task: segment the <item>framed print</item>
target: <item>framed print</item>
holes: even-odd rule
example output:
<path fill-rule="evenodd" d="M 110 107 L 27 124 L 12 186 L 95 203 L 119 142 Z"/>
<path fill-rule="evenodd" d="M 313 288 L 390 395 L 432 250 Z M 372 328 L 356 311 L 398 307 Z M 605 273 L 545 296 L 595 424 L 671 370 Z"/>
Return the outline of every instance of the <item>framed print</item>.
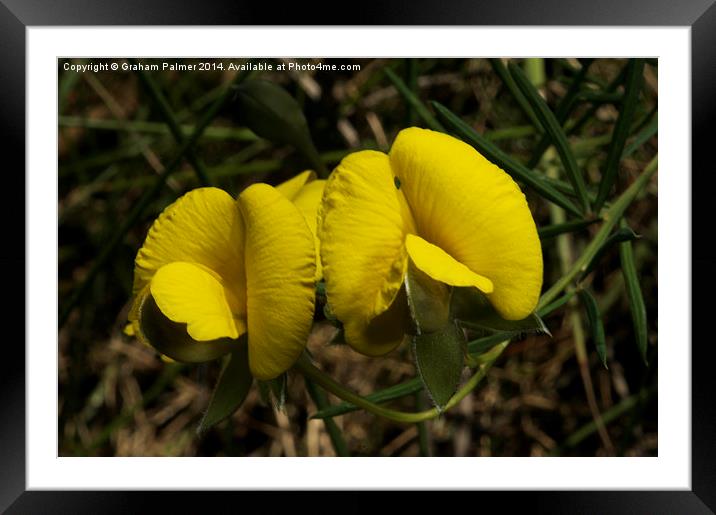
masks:
<path fill-rule="evenodd" d="M 692 329 L 705 326 L 709 301 L 692 294 L 711 285 L 712 250 L 693 235 L 710 232 L 701 176 L 712 126 L 716 8 L 706 2 L 644 10 L 630 4 L 565 11 L 560 2 L 549 2 L 538 12 L 507 5 L 432 11 L 429 5 L 359 15 L 368 26 L 299 26 L 290 9 L 275 16 L 262 6 L 238 5 L 176 9 L 170 21 L 161 2 L 135 9 L 69 3 L 49 14 L 40 2 L 4 2 L 1 52 L 6 62 L 2 146 L 10 160 L 7 190 L 22 206 L 4 203 L 9 251 L 3 259 L 10 282 L 24 278 L 24 296 L 10 296 L 10 328 L 22 317 L 24 348 L 8 344 L 3 366 L 2 481 L 0 505 L 11 513 L 138 510 L 152 494 L 127 491 L 172 490 L 168 504 L 191 510 L 185 490 L 217 491 L 227 498 L 258 490 L 407 490 L 520 491 L 489 494 L 510 506 L 540 506 L 546 512 L 711 512 L 714 449 L 709 340 Z"/>

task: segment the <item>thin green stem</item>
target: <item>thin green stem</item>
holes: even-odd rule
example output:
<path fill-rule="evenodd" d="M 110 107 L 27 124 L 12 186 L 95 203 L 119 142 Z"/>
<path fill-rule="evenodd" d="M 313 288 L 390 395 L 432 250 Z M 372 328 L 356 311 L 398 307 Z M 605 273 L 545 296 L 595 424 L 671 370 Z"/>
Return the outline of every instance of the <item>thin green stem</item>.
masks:
<path fill-rule="evenodd" d="M 645 186 L 658 167 L 658 154 L 652 160 L 638 178 L 632 184 L 610 207 L 603 215 L 604 222 L 595 236 L 585 249 L 582 255 L 575 261 L 570 269 L 546 292 L 541 297 L 537 307 L 538 310 L 550 303 L 579 275 L 583 272 L 606 240 L 614 227 L 619 221 L 626 209 Z"/>
<path fill-rule="evenodd" d="M 73 116 L 60 116 L 57 123 L 61 127 L 79 127 L 92 130 L 125 131 L 161 136 L 169 135 L 171 131 L 165 123 L 142 120 L 133 120 L 119 121 L 110 119 L 88 118 Z M 207 139 L 244 141 L 250 142 L 260 140 L 250 129 L 218 126 L 206 127 L 203 137 Z M 178 127 L 183 136 L 189 136 L 196 128 L 190 124 L 180 124 Z"/>
<path fill-rule="evenodd" d="M 342 457 L 349 457 L 350 453 L 347 446 L 340 429 L 332 418 L 323 419 L 327 431 L 331 440 L 336 455 Z M 308 392 L 319 410 L 327 409 L 331 406 L 323 390 L 307 377 L 304 378 Z"/>
<path fill-rule="evenodd" d="M 430 457 L 432 454 L 430 446 L 430 433 L 427 426 L 427 421 L 416 422 L 418 434 L 418 439 L 420 454 L 423 457 Z M 415 393 L 416 410 L 424 410 L 424 400 L 421 391 Z"/>
<path fill-rule="evenodd" d="M 312 364 L 306 355 L 302 355 L 294 366 L 301 373 L 338 397 L 383 418 L 403 423 L 415 423 L 436 418 L 442 413 L 436 408 L 418 412 L 407 412 L 391 409 L 375 404 L 347 389 Z M 482 366 L 453 396 L 448 402 L 442 411 L 446 411 L 456 405 L 470 393 L 483 379 L 493 363 L 509 344 L 509 340 L 499 345 L 499 350 L 492 361 Z"/>
<path fill-rule="evenodd" d="M 643 390 L 637 394 L 626 398 L 602 414 L 602 420 L 604 424 L 608 424 L 622 415 L 648 399 L 654 391 L 653 387 Z M 595 421 L 591 421 L 580 428 L 569 436 L 561 446 L 553 450 L 550 454 L 552 456 L 559 456 L 564 449 L 574 447 L 598 430 L 598 426 Z"/>

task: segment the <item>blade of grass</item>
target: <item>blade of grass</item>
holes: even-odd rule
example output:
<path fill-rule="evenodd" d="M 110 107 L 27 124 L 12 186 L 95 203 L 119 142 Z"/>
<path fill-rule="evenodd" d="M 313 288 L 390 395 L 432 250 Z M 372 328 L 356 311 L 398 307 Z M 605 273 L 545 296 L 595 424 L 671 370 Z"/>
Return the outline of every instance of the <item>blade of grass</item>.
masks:
<path fill-rule="evenodd" d="M 172 132 L 165 123 L 136 120 L 128 120 L 124 123 L 109 119 L 86 118 L 74 116 L 60 116 L 57 123 L 61 127 L 80 127 L 95 130 L 120 131 L 130 131 L 159 136 L 168 135 Z M 211 126 L 206 128 L 203 137 L 207 139 L 243 141 L 250 142 L 260 140 L 253 132 L 245 128 Z M 194 130 L 194 125 L 182 124 L 178 126 L 184 137 L 190 135 Z"/>
<path fill-rule="evenodd" d="M 181 145 L 186 141 L 186 139 L 170 105 L 149 73 L 142 69 L 137 72 L 142 83 L 152 99 L 170 130 L 172 135 L 177 143 Z M 207 186 L 211 185 L 211 181 L 203 165 L 196 154 L 194 148 L 191 147 L 187 149 L 186 156 L 187 160 L 195 170 L 199 183 L 203 186 Z M 129 60 L 135 64 L 138 62 L 135 58 Z"/>
<path fill-rule="evenodd" d="M 617 224 L 624 212 L 658 168 L 658 154 L 652 160 L 637 179 L 615 201 L 605 213 L 603 225 L 584 250 L 581 256 L 576 260 L 568 271 L 543 294 L 539 301 L 537 309 L 550 304 L 585 268 L 612 231 L 613 227 Z"/>
<path fill-rule="evenodd" d="M 625 147 L 622 155 L 622 159 L 629 157 L 639 148 L 650 139 L 658 132 L 658 118 L 654 117 L 651 122 L 646 125 L 640 132 L 635 135 L 633 140 L 627 145 Z"/>
<path fill-rule="evenodd" d="M 592 259 L 587 265 L 581 275 L 582 279 L 591 273 L 591 272 L 599 262 L 603 255 L 617 243 L 628 241 L 631 241 L 639 237 L 631 228 L 625 227 L 621 227 L 610 235 L 597 251 Z"/>
<path fill-rule="evenodd" d="M 579 292 L 580 299 L 585 309 L 592 337 L 599 357 L 604 367 L 608 370 L 607 361 L 605 333 L 601 315 L 596 301 L 588 289 L 584 289 Z"/>
<path fill-rule="evenodd" d="M 602 420 L 590 372 L 583 320 L 581 313 L 576 307 L 576 302 L 572 299 L 569 306 L 573 308 L 568 312 L 568 316 L 572 330 L 572 339 L 576 358 L 588 406 L 593 419 L 597 424 L 601 441 L 607 454 L 613 455 L 614 447 L 608 432 Z M 570 234 L 562 234 L 557 238 L 556 249 L 562 274 L 567 274 L 574 260 L 574 241 Z M 565 215 L 564 211 L 556 206 L 550 205 L 550 216 L 553 223 L 564 223 Z M 554 153 L 553 148 L 545 155 L 545 159 L 548 163 L 545 167 L 545 173 L 549 176 L 555 176 L 558 172 L 557 167 L 551 163 L 550 154 Z"/>
<path fill-rule="evenodd" d="M 618 168 L 631 125 L 643 79 L 644 59 L 631 59 L 627 67 L 625 91 L 623 104 L 613 131 L 612 141 L 609 147 L 606 161 L 594 207 L 596 212 L 600 210 L 604 202 L 611 191 L 617 176 Z"/>
<path fill-rule="evenodd" d="M 644 362 L 648 366 L 647 357 L 648 336 L 647 327 L 647 319 L 646 310 L 640 285 L 635 263 L 633 250 L 631 241 L 627 241 L 620 243 L 620 256 L 622 272 L 624 277 L 626 290 L 632 316 L 633 324 L 637 347 Z M 622 227 L 626 227 L 625 221 L 621 220 Z"/>
<path fill-rule="evenodd" d="M 560 101 L 556 108 L 555 115 L 560 124 L 564 124 L 575 105 L 575 99 L 576 99 L 589 67 L 594 59 L 584 59 L 581 67 L 571 82 L 569 87 L 563 98 Z M 528 164 L 529 169 L 535 167 L 550 144 L 550 137 L 544 134 L 539 141 Z"/>
<path fill-rule="evenodd" d="M 577 121 L 572 124 L 567 124 L 565 128 L 567 135 L 571 135 L 575 134 L 580 130 L 590 121 L 594 119 L 594 115 L 601 104 L 597 103 L 593 103 L 592 105 Z M 627 66 L 624 66 L 619 73 L 607 86 L 604 92 L 609 93 L 614 92 L 622 83 L 626 75 Z"/>
<path fill-rule="evenodd" d="M 73 292 L 59 314 L 58 321 L 58 329 L 64 325 L 75 306 L 89 288 L 99 272 L 113 254 L 115 249 L 123 240 L 126 235 L 139 219 L 172 174 L 176 171 L 183 160 L 188 149 L 194 146 L 201 136 L 204 130 L 218 114 L 220 109 L 233 93 L 232 85 L 245 79 L 248 73 L 240 73 L 225 89 L 223 93 L 206 112 L 197 125 L 193 133 L 180 147 L 172 161 L 167 165 L 162 173 L 156 177 L 152 186 L 143 195 L 126 217 L 121 225 L 105 245 L 92 265 L 83 281 Z"/>
<path fill-rule="evenodd" d="M 562 296 L 556 300 L 545 306 L 539 309 L 537 312 L 540 317 L 545 317 L 558 309 L 563 306 L 570 301 L 573 296 L 577 293 L 577 290 L 573 290 L 569 291 Z"/>
<path fill-rule="evenodd" d="M 426 421 L 421 421 L 416 423 L 416 425 L 418 432 L 418 439 L 420 454 L 423 457 L 429 457 L 432 455 L 430 443 L 430 435 Z M 421 392 L 416 392 L 415 396 L 416 406 L 416 411 L 421 411 L 425 409 L 425 403 Z"/>
<path fill-rule="evenodd" d="M 404 60 L 407 86 L 412 93 L 417 97 L 418 87 L 418 61 L 414 58 L 409 58 Z M 406 119 L 408 127 L 416 124 L 417 118 L 417 114 L 413 105 L 410 102 L 407 107 Z"/>
<path fill-rule="evenodd" d="M 550 136 L 563 164 L 566 174 L 576 193 L 584 213 L 589 212 L 589 203 L 585 184 L 582 172 L 578 167 L 573 153 L 560 124 L 550 109 L 526 76 L 516 65 L 510 65 L 509 70 L 513 77 L 517 86 L 522 92 L 532 107 L 539 121 L 542 125 L 546 133 Z"/>
<path fill-rule="evenodd" d="M 336 456 L 343 457 L 349 457 L 350 455 L 347 445 L 340 429 L 332 418 L 325 418 L 323 421 L 332 443 Z M 331 406 L 324 391 L 320 388 L 312 381 L 308 377 L 304 377 L 306 387 L 318 410 L 330 409 Z"/>
<path fill-rule="evenodd" d="M 559 224 L 555 224 L 544 226 L 538 229 L 539 238 L 543 241 L 554 237 L 560 234 L 566 233 L 577 232 L 599 221 L 597 218 L 592 220 L 579 220 L 571 221 Z"/>
<path fill-rule="evenodd" d="M 421 101 L 395 73 L 390 68 L 385 68 L 384 71 L 385 74 L 403 98 L 415 111 L 418 115 L 426 124 L 429 128 L 436 131 L 445 132 L 444 128 Z"/>
<path fill-rule="evenodd" d="M 544 130 L 537 117 L 533 109 L 518 87 L 502 61 L 498 58 L 493 58 L 488 60 L 489 62 L 495 72 L 500 78 L 522 110 L 525 115 L 538 132 L 542 133 Z"/>
<path fill-rule="evenodd" d="M 433 106 L 441 119 L 447 124 L 451 131 L 480 152 L 488 159 L 502 168 L 516 180 L 520 181 L 533 189 L 542 196 L 563 208 L 574 215 L 581 216 L 580 210 L 563 194 L 558 191 L 540 176 L 509 156 L 463 121 L 448 109 L 438 102 L 432 102 Z"/>
<path fill-rule="evenodd" d="M 365 399 L 376 404 L 381 404 L 422 391 L 423 385 L 421 379 L 417 377 L 373 393 L 364 397 Z M 311 416 L 311 418 L 322 419 L 338 416 L 362 409 L 349 402 L 343 402 L 321 410 Z"/>
<path fill-rule="evenodd" d="M 608 424 L 615 420 L 649 398 L 654 392 L 653 388 L 641 390 L 638 394 L 626 398 L 602 414 L 602 420 L 604 424 Z M 598 428 L 596 423 L 592 421 L 581 427 L 567 438 L 563 444 L 551 452 L 549 456 L 559 456 L 564 450 L 575 447 L 585 439 L 597 431 Z"/>

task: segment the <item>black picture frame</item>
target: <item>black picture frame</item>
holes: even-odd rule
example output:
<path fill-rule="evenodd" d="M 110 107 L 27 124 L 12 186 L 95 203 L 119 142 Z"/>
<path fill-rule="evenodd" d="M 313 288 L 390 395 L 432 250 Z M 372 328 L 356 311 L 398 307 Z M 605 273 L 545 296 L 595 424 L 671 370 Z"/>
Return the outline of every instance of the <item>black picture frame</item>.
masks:
<path fill-rule="evenodd" d="M 474 498 L 459 503 L 497 502 L 501 510 L 528 509 L 532 512 L 563 513 L 713 513 L 716 509 L 716 406 L 712 397 L 716 389 L 709 317 L 715 277 L 716 253 L 707 235 L 713 234 L 710 207 L 715 172 L 712 157 L 716 117 L 716 4 L 713 0 L 670 1 L 666 0 L 603 0 L 599 2 L 559 0 L 486 2 L 461 0 L 449 4 L 424 0 L 409 2 L 363 2 L 349 21 L 345 10 L 332 12 L 297 2 L 278 8 L 269 2 L 209 1 L 179 4 L 168 0 L 125 0 L 119 3 L 108 0 L 0 0 L 0 107 L 4 197 L 0 205 L 4 231 L 3 253 L 0 257 L 5 288 L 5 337 L 0 363 L 0 510 L 16 513 L 131 513 L 147 511 L 156 502 L 164 512 L 187 512 L 213 505 L 232 511 L 249 506 L 266 506 L 266 512 L 278 512 L 282 503 L 291 506 L 312 502 L 302 493 L 274 496 L 269 506 L 256 498 L 259 493 L 227 492 L 196 495 L 189 493 L 26 491 L 25 388 L 25 348 L 18 343 L 25 340 L 25 277 L 33 271 L 25 268 L 25 218 L 21 224 L 19 213 L 25 213 L 25 89 L 26 29 L 31 26 L 54 25 L 285 25 L 304 24 L 433 25 L 579 25 L 687 26 L 691 28 L 692 114 L 692 183 L 692 277 L 692 299 L 681 300 L 692 303 L 692 328 L 685 327 L 682 342 L 662 342 L 669 345 L 692 345 L 692 489 L 688 491 L 549 492 L 545 491 L 459 494 Z M 330 498 L 352 512 L 371 508 L 375 501 L 366 495 L 344 494 Z M 409 498 L 423 504 L 426 494 L 416 493 Z"/>

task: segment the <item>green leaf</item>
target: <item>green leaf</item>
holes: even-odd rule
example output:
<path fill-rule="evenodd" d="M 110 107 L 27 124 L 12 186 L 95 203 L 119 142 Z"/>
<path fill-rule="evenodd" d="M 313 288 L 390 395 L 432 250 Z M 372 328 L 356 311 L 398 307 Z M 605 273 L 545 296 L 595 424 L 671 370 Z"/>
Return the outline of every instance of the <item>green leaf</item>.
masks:
<path fill-rule="evenodd" d="M 537 310 L 538 315 L 541 317 L 545 317 L 558 309 L 567 303 L 573 297 L 576 292 L 575 290 L 571 290 L 566 293 L 557 299 L 545 306 Z"/>
<path fill-rule="evenodd" d="M 249 368 L 247 339 L 244 335 L 239 342 L 238 348 L 228 355 L 228 359 L 224 365 L 211 397 L 208 407 L 200 424 L 197 433 L 202 434 L 212 426 L 230 416 L 239 408 L 246 398 L 254 379 Z"/>
<path fill-rule="evenodd" d="M 228 353 L 236 348 L 238 341 L 227 338 L 223 338 L 211 341 L 197 341 L 191 338 L 187 332 L 186 324 L 177 323 L 170 320 L 161 312 L 152 296 L 148 294 L 140 308 L 140 327 L 144 337 L 151 345 L 161 353 L 179 362 L 192 363 L 199 363 L 214 360 Z"/>
<path fill-rule="evenodd" d="M 324 419 L 324 424 L 328 433 L 337 456 L 345 457 L 349 457 L 350 453 L 340 428 L 331 418 Z M 323 390 L 307 377 L 304 377 L 306 388 L 311 397 L 319 410 L 327 409 L 331 406 L 326 394 Z"/>
<path fill-rule="evenodd" d="M 580 210 L 574 205 L 572 201 L 550 184 L 541 176 L 526 167 L 502 151 L 495 145 L 464 122 L 460 118 L 438 102 L 431 102 L 439 116 L 447 125 L 452 132 L 479 151 L 488 159 L 500 167 L 516 180 L 522 182 L 533 189 L 542 196 L 563 208 L 570 213 L 577 216 L 581 216 Z"/>
<path fill-rule="evenodd" d="M 500 58 L 490 58 L 489 62 L 495 72 L 500 78 L 512 95 L 526 116 L 538 132 L 544 132 L 543 128 L 536 116 L 534 111 L 525 97 L 516 84 L 513 78 L 503 63 Z"/>
<path fill-rule="evenodd" d="M 625 146 L 622 156 L 622 159 L 629 157 L 632 154 L 658 132 L 658 116 L 654 116 L 654 118 L 637 133 L 629 145 Z"/>
<path fill-rule="evenodd" d="M 446 326 L 449 320 L 450 312 L 450 289 L 448 285 L 433 279 L 418 269 L 410 260 L 405 281 L 405 289 L 412 319 L 415 325 L 415 335 L 430 333 L 440 330 Z"/>
<path fill-rule="evenodd" d="M 581 275 L 582 279 L 591 273 L 591 272 L 599 262 L 605 253 L 617 243 L 628 241 L 632 241 L 640 237 L 630 228 L 625 226 L 618 229 L 608 237 L 606 241 L 600 246 L 591 260 L 585 267 Z"/>
<path fill-rule="evenodd" d="M 444 128 L 415 94 L 410 89 L 401 78 L 396 75 L 390 68 L 385 68 L 384 73 L 395 87 L 403 98 L 415 111 L 430 129 L 441 132 L 445 132 Z"/>
<path fill-rule="evenodd" d="M 499 344 L 514 337 L 516 333 L 509 331 L 501 332 L 485 337 L 474 340 L 467 343 L 467 349 L 469 354 L 475 356 L 479 356 L 490 350 Z"/>
<path fill-rule="evenodd" d="M 595 212 L 599 211 L 610 193 L 616 179 L 626 140 L 628 136 L 643 80 L 644 59 L 631 59 L 627 66 L 625 91 L 623 105 L 614 128 L 612 139 L 609 147 L 606 161 L 595 204 Z"/>
<path fill-rule="evenodd" d="M 464 353 L 465 339 L 463 331 L 455 323 L 450 323 L 440 331 L 413 337 L 413 350 L 419 375 L 431 399 L 439 411 L 443 409 L 457 389 L 464 364 Z"/>
<path fill-rule="evenodd" d="M 514 78 L 517 85 L 527 99 L 547 134 L 549 134 L 563 164 L 566 174 L 580 201 L 583 212 L 589 212 L 589 201 L 583 175 L 577 164 L 576 160 L 561 125 L 544 100 L 519 67 L 511 64 L 509 69 Z"/>
<path fill-rule="evenodd" d="M 284 373 L 273 379 L 258 382 L 260 391 L 263 402 L 274 407 L 276 409 L 283 410 L 285 405 L 287 381 L 287 374 Z"/>
<path fill-rule="evenodd" d="M 312 141 L 310 133 L 306 119 L 299 105 L 283 88 L 272 82 L 264 80 L 247 80 L 235 88 L 236 93 L 235 100 L 238 112 L 238 119 L 260 137 L 279 143 L 292 145 L 304 155 L 319 174 L 325 177 L 328 173 Z"/>
<path fill-rule="evenodd" d="M 545 226 L 538 229 L 539 238 L 543 241 L 564 233 L 578 232 L 600 220 L 598 219 L 591 220 L 579 220 Z"/>
<path fill-rule="evenodd" d="M 581 68 L 575 76 L 563 98 L 560 101 L 555 110 L 555 116 L 559 123 L 563 125 L 568 118 L 574 107 L 583 81 L 590 66 L 594 59 L 583 59 Z M 550 139 L 549 135 L 544 134 L 536 146 L 532 157 L 528 163 L 529 168 L 535 167 L 539 162 L 546 149 L 549 147 Z"/>
<path fill-rule="evenodd" d="M 631 311 L 637 347 L 645 364 L 648 365 L 647 356 L 648 337 L 646 308 L 644 302 L 634 259 L 633 250 L 631 241 L 628 241 L 620 243 L 620 252 L 621 266 L 625 282 L 626 289 Z"/>
<path fill-rule="evenodd" d="M 475 288 L 469 287 L 455 287 L 452 294 L 451 311 L 453 316 L 466 327 L 480 329 L 492 332 L 508 332 L 516 334 L 521 333 L 539 332 L 550 334 L 546 326 L 537 314 L 533 313 L 521 320 L 506 320 L 498 314 L 485 295 Z"/>
<path fill-rule="evenodd" d="M 417 377 L 401 383 L 378 391 L 365 396 L 365 400 L 378 404 L 384 403 L 416 393 L 423 389 L 423 382 Z M 361 409 L 349 402 L 342 402 L 338 404 L 319 411 L 310 417 L 314 419 L 320 419 L 338 416 Z"/>
<path fill-rule="evenodd" d="M 595 344 L 598 355 L 604 367 L 608 369 L 607 363 L 605 335 L 604 328 L 600 312 L 596 301 L 588 289 L 579 291 L 579 295 L 586 312 L 588 320 L 592 338 Z"/>

